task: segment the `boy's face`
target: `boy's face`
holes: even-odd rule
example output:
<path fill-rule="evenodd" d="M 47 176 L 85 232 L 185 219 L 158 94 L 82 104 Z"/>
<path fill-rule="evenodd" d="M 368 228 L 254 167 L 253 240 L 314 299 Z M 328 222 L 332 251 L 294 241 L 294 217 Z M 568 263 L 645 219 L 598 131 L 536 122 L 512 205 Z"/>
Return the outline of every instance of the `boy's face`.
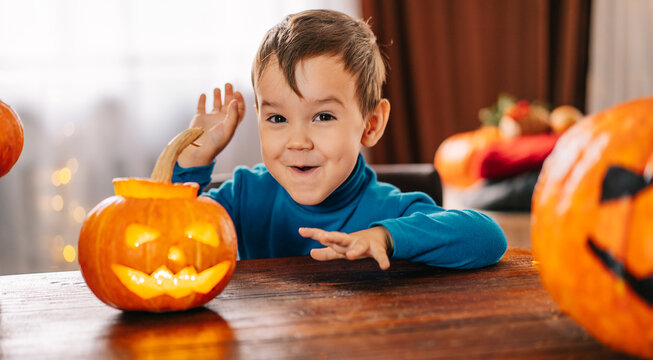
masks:
<path fill-rule="evenodd" d="M 297 65 L 295 74 L 298 88 L 303 97 L 299 97 L 288 84 L 276 60 L 271 60 L 263 71 L 255 89 L 258 101 L 258 123 L 263 161 L 273 177 L 281 184 L 295 201 L 304 205 L 316 205 L 324 200 L 346 180 L 354 168 L 361 146 L 361 138 L 365 129 L 365 123 L 361 113 L 355 91 L 355 78 L 347 71 L 339 57 L 324 55 L 300 61 Z"/>

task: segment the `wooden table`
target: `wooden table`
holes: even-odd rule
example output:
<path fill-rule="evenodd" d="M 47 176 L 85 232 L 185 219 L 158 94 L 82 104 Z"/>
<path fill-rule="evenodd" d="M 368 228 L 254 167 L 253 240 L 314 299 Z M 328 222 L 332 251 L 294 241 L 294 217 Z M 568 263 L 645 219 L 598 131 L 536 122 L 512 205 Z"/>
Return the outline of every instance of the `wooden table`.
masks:
<path fill-rule="evenodd" d="M 528 250 L 511 248 L 499 265 L 472 271 L 445 270 L 406 262 L 393 262 L 390 271 L 383 272 L 370 260 L 319 263 L 307 257 L 241 261 L 231 282 L 224 292 L 205 307 L 187 312 L 161 314 L 125 313 L 106 306 L 93 296 L 78 271 L 4 276 L 0 277 L 0 358 L 39 359 L 91 359 L 114 358 L 162 359 L 166 358 L 323 359 L 366 358 L 375 359 L 440 358 L 481 359 L 549 358 L 574 359 L 621 359 L 626 357 L 602 346 L 567 316 L 563 314 L 542 287 Z"/>

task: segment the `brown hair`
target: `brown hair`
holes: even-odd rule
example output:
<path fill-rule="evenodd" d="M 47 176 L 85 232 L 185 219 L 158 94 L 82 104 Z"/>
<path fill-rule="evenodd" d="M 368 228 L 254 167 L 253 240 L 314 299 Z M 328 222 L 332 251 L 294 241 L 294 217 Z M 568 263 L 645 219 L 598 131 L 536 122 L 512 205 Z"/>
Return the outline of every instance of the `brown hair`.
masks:
<path fill-rule="evenodd" d="M 252 67 L 252 83 L 254 87 L 268 64 L 275 56 L 289 85 L 296 94 L 301 96 L 295 80 L 295 66 L 301 60 L 327 54 L 341 57 L 346 71 L 350 72 L 356 79 L 356 92 L 361 112 L 365 116 L 376 107 L 381 98 L 381 89 L 386 77 L 386 72 L 384 60 L 377 45 L 375 36 L 366 22 L 351 17 L 343 13 L 330 10 L 310 10 L 290 15 L 267 32 L 260 45 Z"/>

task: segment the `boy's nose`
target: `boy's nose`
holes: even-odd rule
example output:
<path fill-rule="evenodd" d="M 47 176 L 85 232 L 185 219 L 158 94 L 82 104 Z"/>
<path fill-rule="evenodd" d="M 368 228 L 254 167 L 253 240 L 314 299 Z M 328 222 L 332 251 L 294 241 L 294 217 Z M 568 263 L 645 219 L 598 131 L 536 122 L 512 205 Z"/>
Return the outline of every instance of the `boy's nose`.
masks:
<path fill-rule="evenodd" d="M 287 143 L 287 148 L 293 150 L 309 150 L 313 148 L 313 143 L 310 135 L 308 129 L 304 126 L 300 125 L 296 125 L 291 129 L 289 137 Z"/>

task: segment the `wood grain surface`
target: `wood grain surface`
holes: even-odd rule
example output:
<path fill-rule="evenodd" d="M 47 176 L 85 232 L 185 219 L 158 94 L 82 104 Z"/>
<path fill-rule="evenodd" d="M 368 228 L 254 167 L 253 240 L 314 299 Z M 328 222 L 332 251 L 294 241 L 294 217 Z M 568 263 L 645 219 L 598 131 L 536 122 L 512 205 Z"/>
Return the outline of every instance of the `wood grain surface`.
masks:
<path fill-rule="evenodd" d="M 487 268 L 469 271 L 449 270 L 405 262 L 393 262 L 390 270 L 383 272 L 371 260 L 318 262 L 306 257 L 240 261 L 233 279 L 225 291 L 203 308 L 179 313 L 125 313 L 106 306 L 94 297 L 77 271 L 5 276 L 0 277 L 0 359 L 89 359 L 118 358 L 133 359 L 201 358 L 284 359 L 409 359 L 413 358 L 454 359 L 622 359 L 627 357 L 602 346 L 560 310 L 542 287 L 528 250 L 511 248 L 499 264 Z"/>

